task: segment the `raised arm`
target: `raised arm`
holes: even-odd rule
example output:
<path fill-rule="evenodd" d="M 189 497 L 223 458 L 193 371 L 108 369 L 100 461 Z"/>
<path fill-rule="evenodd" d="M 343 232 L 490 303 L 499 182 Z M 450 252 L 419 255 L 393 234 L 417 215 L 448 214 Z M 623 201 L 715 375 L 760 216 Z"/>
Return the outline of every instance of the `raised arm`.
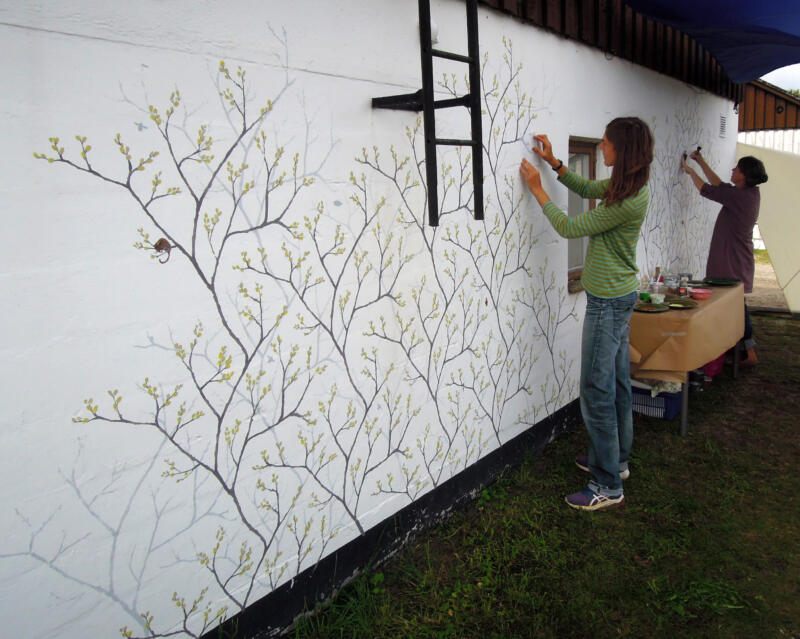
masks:
<path fill-rule="evenodd" d="M 643 219 L 649 199 L 649 191 L 644 187 L 636 195 L 629 197 L 624 200 L 607 206 L 602 202 L 595 208 L 585 212 L 575 217 L 570 217 L 562 211 L 552 202 L 546 202 L 543 206 L 543 211 L 559 235 L 566 238 L 596 236 L 630 222 Z"/>
<path fill-rule="evenodd" d="M 599 199 L 605 196 L 608 180 L 587 180 L 570 171 L 563 161 L 556 159 L 552 151 L 552 146 L 547 136 L 542 134 L 534 136 L 535 141 L 532 151 L 552 167 L 560 181 L 569 189 L 585 199 Z"/>
<path fill-rule="evenodd" d="M 693 168 L 689 166 L 687 162 L 686 155 L 681 157 L 681 164 L 684 171 L 687 175 L 689 175 L 699 192 L 706 183 L 697 173 Z"/>
<path fill-rule="evenodd" d="M 697 162 L 705 175 L 709 183 L 713 186 L 719 186 L 722 182 L 718 175 L 713 171 L 702 156 L 698 149 L 690 154 L 690 158 Z"/>
<path fill-rule="evenodd" d="M 571 218 L 556 206 L 542 187 L 540 172 L 524 158 L 520 166 L 521 175 L 556 231 L 563 237 L 572 238 L 597 235 L 644 215 L 649 199 L 649 192 L 645 187 L 634 196 L 608 206 L 602 203 L 595 208 L 575 217 Z M 579 179 L 573 172 L 567 174 Z"/>

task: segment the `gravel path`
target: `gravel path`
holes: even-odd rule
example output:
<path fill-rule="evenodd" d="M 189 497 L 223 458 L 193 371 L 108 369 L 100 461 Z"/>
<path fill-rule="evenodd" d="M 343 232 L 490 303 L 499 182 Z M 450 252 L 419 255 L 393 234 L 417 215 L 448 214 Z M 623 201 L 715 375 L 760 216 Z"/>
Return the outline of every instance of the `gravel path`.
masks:
<path fill-rule="evenodd" d="M 789 308 L 775 275 L 774 270 L 771 264 L 761 264 L 757 262 L 755 266 L 755 271 L 753 292 L 745 296 L 748 307 L 754 310 L 789 312 Z"/>

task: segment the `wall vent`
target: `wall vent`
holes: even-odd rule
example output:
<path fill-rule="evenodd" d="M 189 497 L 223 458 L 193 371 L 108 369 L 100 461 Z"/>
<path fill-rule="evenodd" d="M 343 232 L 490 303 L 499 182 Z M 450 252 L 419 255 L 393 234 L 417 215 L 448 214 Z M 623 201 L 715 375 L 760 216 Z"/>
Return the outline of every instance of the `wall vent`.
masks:
<path fill-rule="evenodd" d="M 727 116 L 720 114 L 719 131 L 719 138 L 726 138 L 727 128 Z"/>

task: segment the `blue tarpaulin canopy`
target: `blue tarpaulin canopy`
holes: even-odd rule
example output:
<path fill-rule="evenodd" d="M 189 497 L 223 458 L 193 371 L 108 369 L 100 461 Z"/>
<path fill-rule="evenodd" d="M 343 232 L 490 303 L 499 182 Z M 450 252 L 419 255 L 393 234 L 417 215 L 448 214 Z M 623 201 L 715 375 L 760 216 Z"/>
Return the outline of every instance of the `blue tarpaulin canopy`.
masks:
<path fill-rule="evenodd" d="M 800 62 L 800 3 L 796 0 L 626 0 L 626 4 L 637 11 L 655 20 L 669 25 L 691 36 L 716 58 L 730 79 L 736 83 L 748 82 L 778 68 Z"/>

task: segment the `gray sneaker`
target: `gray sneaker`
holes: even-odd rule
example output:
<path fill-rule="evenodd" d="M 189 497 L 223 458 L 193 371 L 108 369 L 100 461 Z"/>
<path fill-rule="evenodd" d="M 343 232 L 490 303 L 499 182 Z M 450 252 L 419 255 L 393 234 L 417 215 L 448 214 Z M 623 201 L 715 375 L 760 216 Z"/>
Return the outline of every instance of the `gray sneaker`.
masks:
<path fill-rule="evenodd" d="M 622 505 L 624 502 L 624 497 L 621 493 L 619 496 L 612 497 L 598 493 L 587 487 L 580 491 L 566 496 L 565 500 L 568 505 L 573 508 L 592 511 Z"/>
<path fill-rule="evenodd" d="M 588 456 L 584 455 L 580 455 L 575 458 L 575 463 L 580 469 L 584 471 L 589 472 L 588 460 Z M 630 469 L 620 470 L 620 478 L 623 480 L 627 480 L 630 476 Z"/>

